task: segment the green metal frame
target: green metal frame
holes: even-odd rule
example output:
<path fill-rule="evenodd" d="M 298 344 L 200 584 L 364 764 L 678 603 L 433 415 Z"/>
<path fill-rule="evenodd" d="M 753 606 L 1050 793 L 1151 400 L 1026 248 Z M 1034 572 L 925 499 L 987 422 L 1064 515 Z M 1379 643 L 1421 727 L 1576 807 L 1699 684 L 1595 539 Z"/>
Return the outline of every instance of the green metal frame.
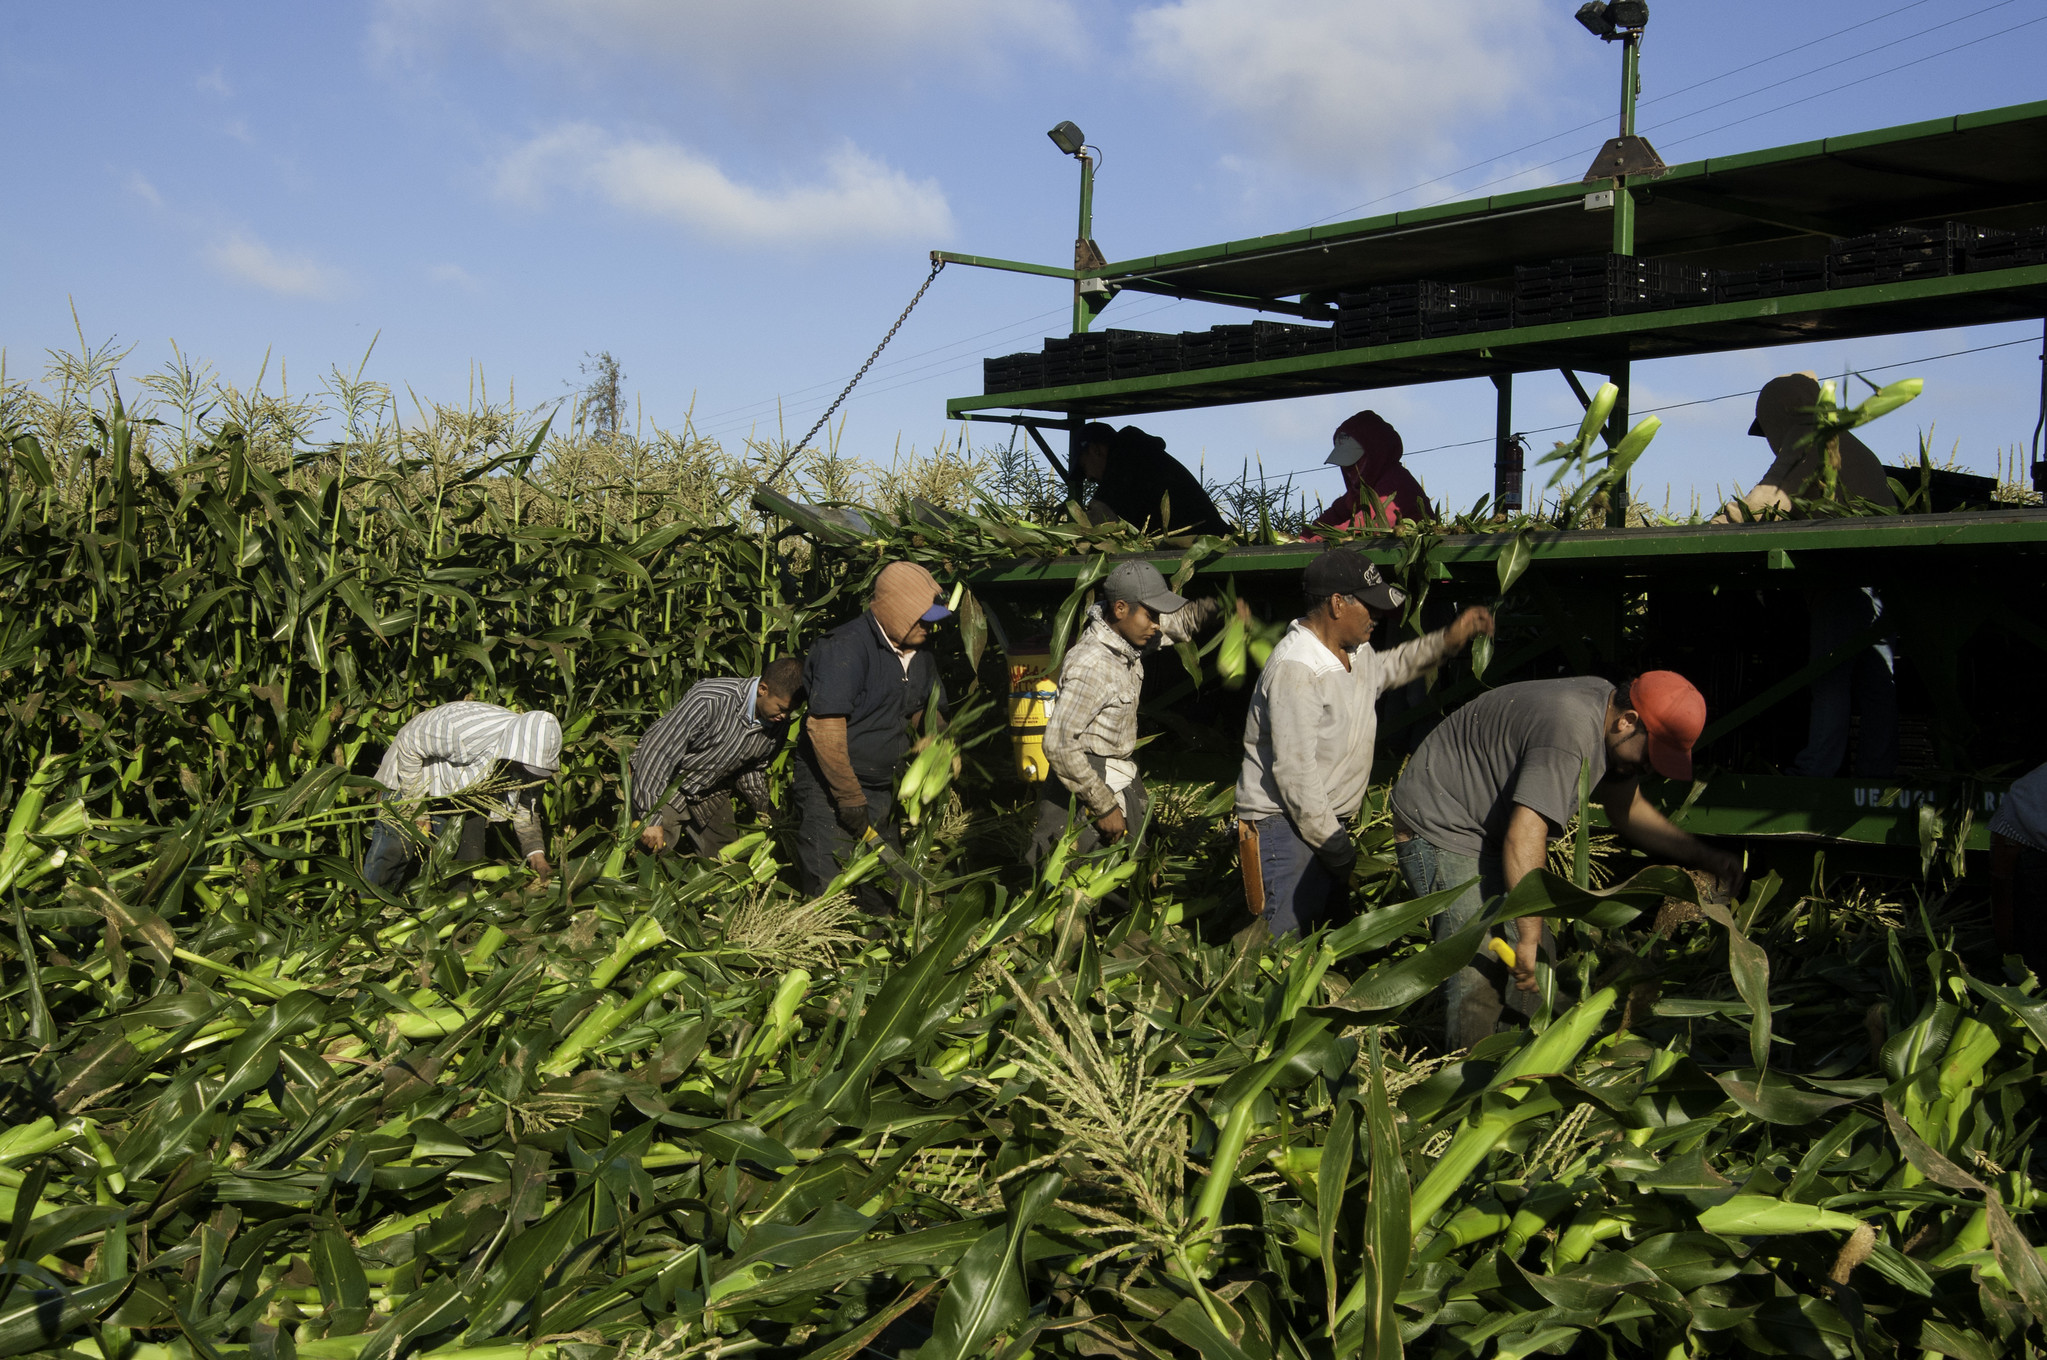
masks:
<path fill-rule="evenodd" d="M 1563 365 L 1596 372 L 1634 360 L 1729 351 L 1847 336 L 1880 335 L 2038 317 L 2047 312 L 2047 265 L 2042 265 L 1488 332 L 1296 356 L 1260 362 L 1036 390 L 953 398 L 946 403 L 949 418 L 1004 408 L 1078 412 L 1098 418 L 1555 369 Z"/>
<path fill-rule="evenodd" d="M 1572 182 L 1385 214 L 1109 263 L 1098 275 L 1114 285 L 1196 265 L 1238 261 L 1300 249 L 1318 249 L 1349 243 L 1367 245 L 1414 231 L 1529 212 L 1578 209 L 1588 185 Z M 1931 138 L 1991 131 L 2047 117 L 2047 101 L 2038 101 L 1681 164 L 1640 190 L 1676 200 L 1690 192 L 1710 190 L 1717 179 L 1741 172 L 1793 166 L 1799 161 L 1843 160 Z M 1798 223 L 1770 221 L 1782 211 L 1769 205 L 1746 205 L 1713 192 L 1713 205 L 1790 234 L 1849 234 L 1871 225 L 1864 220 L 1821 222 L 1803 215 Z M 1704 240 L 1685 243 L 1693 250 L 1705 250 L 1720 243 Z"/>
<path fill-rule="evenodd" d="M 1824 251 L 1823 238 L 1899 223 L 1969 220 L 1995 226 L 2047 221 L 2047 100 L 1680 165 L 1653 180 L 1569 183 L 1174 252 L 1072 270 L 936 252 L 935 258 L 1074 281 L 1076 330 L 1087 327 L 1077 302 L 1082 282 L 1327 320 L 1335 290 L 1420 276 L 1472 282 L 1503 279 L 1522 261 L 1609 249 L 1729 268 Z M 1216 368 L 948 400 L 949 418 L 1004 419 L 992 412 L 1044 411 L 1075 421 L 1488 376 L 1499 387 L 1498 437 L 1506 444 L 1513 374 L 1561 369 L 1606 374 L 1624 389 L 1634 361 L 2047 317 L 2047 264 L 1352 349 Z M 1603 634 L 1585 592 L 1685 577 L 1769 584 L 1866 583 L 1898 568 L 1898 554 L 1913 554 L 1911 571 L 1965 570 L 2013 553 L 2047 555 L 2047 509 L 1813 521 L 1556 532 L 1535 535 L 1525 590 L 1553 626 L 1501 650 L 1492 667 L 1504 675 L 1560 648 L 1574 667 L 1588 669 Z M 1970 782 L 1925 787 L 1722 774 L 1706 782 L 1675 815 L 1699 834 L 1801 838 L 1918 848 L 1923 805 L 1976 816 L 1964 843 L 1983 849 L 1997 786 Z M 1069 590 L 1088 558 L 1021 559 L 973 579 L 989 600 Z M 1448 535 L 1429 543 L 1431 576 L 1483 586 L 1509 535 Z M 1704 740 L 1716 740 L 1788 699 L 1866 644 L 1866 636 L 1787 675 L 1719 717 Z M 1200 564 L 1201 576 L 1297 574 L 1325 544 L 1233 548 Z M 1406 566 L 1413 545 L 1371 538 L 1352 543 L 1381 564 Z M 1593 234 L 1585 193 L 1612 185 L 1614 215 Z M 2007 618 L 2006 633 L 2047 651 L 2047 629 Z M 1467 674 L 1437 690 L 1451 704 L 1482 687 Z M 1632 61 L 1623 61 L 1623 135 L 1633 86 Z M 1171 547 L 1143 555 L 1171 572 L 1181 555 Z M 1391 735 L 1422 710 L 1390 715 L 1381 730 Z"/>

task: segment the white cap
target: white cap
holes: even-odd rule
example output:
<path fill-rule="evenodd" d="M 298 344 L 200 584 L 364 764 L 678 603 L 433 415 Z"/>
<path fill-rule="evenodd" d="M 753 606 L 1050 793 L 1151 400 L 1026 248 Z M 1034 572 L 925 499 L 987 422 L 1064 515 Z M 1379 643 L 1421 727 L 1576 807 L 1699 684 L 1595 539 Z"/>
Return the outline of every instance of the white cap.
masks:
<path fill-rule="evenodd" d="M 1364 452 L 1360 443 L 1346 434 L 1339 434 L 1334 441 L 1332 451 L 1325 461 L 1326 465 L 1348 467 L 1357 463 L 1362 457 Z"/>

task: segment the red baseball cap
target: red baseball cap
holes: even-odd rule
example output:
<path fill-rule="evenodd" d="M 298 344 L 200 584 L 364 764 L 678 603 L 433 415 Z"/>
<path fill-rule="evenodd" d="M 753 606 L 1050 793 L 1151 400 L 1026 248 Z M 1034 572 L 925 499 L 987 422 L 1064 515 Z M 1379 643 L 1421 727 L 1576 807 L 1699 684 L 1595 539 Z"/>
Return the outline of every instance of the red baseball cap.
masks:
<path fill-rule="evenodd" d="M 1647 734 L 1649 763 L 1660 775 L 1672 780 L 1690 780 L 1693 776 L 1692 749 L 1705 727 L 1707 709 L 1703 696 L 1686 678 L 1672 671 L 1648 671 L 1630 683 L 1625 705 L 1636 712 Z"/>

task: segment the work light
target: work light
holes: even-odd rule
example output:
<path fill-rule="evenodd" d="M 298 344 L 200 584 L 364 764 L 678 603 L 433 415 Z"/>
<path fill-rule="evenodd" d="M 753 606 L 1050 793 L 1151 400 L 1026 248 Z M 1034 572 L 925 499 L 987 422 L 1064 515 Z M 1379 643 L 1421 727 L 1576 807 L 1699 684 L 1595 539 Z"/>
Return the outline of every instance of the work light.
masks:
<path fill-rule="evenodd" d="M 1588 0 L 1576 12 L 1576 20 L 1597 38 L 1608 39 L 1614 36 L 1617 28 L 1609 15 L 1607 4 L 1602 0 Z"/>
<path fill-rule="evenodd" d="M 1086 144 L 1083 132 L 1076 124 L 1069 120 L 1060 122 L 1046 134 L 1063 154 L 1078 155 Z"/>

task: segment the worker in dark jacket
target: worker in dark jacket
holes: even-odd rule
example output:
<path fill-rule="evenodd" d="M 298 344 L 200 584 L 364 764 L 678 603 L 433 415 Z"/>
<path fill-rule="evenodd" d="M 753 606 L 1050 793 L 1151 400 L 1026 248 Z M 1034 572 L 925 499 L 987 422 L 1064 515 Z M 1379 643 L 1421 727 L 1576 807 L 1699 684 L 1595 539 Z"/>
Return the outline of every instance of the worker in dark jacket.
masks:
<path fill-rule="evenodd" d="M 1077 459 L 1077 471 L 1097 488 L 1090 509 L 1106 506 L 1115 516 L 1151 534 L 1227 535 L 1232 532 L 1193 473 L 1169 453 L 1163 440 L 1131 425 L 1118 431 L 1101 422 L 1084 426 L 1082 447 Z"/>
<path fill-rule="evenodd" d="M 868 611 L 830 631 L 808 651 L 804 668 L 809 708 L 793 766 L 793 788 L 799 816 L 798 863 L 806 890 L 814 895 L 826 889 L 870 827 L 891 845 L 901 845 L 893 814 L 898 770 L 912 743 L 911 727 L 936 692 L 943 705 L 935 663 L 924 647 L 933 624 L 949 616 L 935 579 L 920 565 L 898 561 L 882 569 Z M 864 909 L 877 914 L 890 910 L 887 897 L 869 884 L 859 892 Z"/>

